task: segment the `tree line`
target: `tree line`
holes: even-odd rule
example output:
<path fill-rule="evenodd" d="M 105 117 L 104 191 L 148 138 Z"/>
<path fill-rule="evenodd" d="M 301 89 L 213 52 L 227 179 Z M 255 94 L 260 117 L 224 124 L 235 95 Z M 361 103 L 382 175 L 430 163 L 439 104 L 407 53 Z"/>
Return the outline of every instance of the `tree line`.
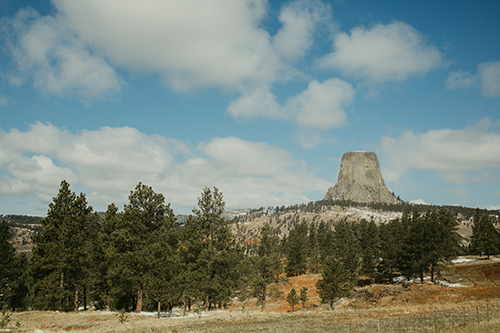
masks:
<path fill-rule="evenodd" d="M 225 205 L 222 193 L 216 188 L 204 188 L 198 200 L 198 205 L 181 228 L 177 223 L 175 215 L 162 194 L 153 192 L 152 187 L 139 183 L 131 193 L 121 212 L 114 204 L 109 205 L 103 219 L 88 205 L 85 195 L 72 193 L 69 182 L 62 181 L 58 194 L 49 205 L 47 216 L 42 219 L 43 230 L 34 236 L 35 247 L 30 262 L 23 255 L 15 258 L 13 248 L 8 242 L 8 226 L 6 222 L 0 223 L 0 301 L 2 308 L 71 311 L 90 305 L 98 309 L 136 311 L 170 310 L 176 305 L 188 310 L 194 305 L 209 309 L 227 306 L 235 296 L 242 300 L 255 297 L 263 309 L 269 297 L 282 297 L 279 285 L 287 282 L 287 277 L 310 273 L 323 274 L 316 285 L 323 302 L 332 305 L 335 299 L 347 295 L 361 275 L 376 281 L 391 281 L 394 274 L 401 274 L 409 278 L 417 277 L 423 280 L 424 274 L 430 274 L 432 280 L 442 267 L 464 250 L 483 255 L 499 254 L 500 237 L 489 216 L 477 210 L 474 219 L 473 235 L 468 249 L 461 248 L 461 238 L 457 232 L 458 222 L 448 209 L 430 210 L 426 213 L 406 210 L 400 218 L 378 226 L 374 221 L 361 220 L 357 222 L 337 221 L 333 225 L 319 220 L 309 224 L 304 221 L 294 225 L 287 236 L 281 236 L 267 223 L 262 226 L 256 239 L 245 246 L 237 242 L 229 227 L 229 221 L 223 217 Z M 297 295 L 289 297 L 294 303 Z"/>

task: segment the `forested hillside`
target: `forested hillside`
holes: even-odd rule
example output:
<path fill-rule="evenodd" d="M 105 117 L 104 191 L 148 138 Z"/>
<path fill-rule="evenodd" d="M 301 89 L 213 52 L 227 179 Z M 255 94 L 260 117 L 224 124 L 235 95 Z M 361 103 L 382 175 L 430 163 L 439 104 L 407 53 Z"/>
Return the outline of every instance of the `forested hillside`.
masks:
<path fill-rule="evenodd" d="M 223 194 L 216 188 L 204 188 L 198 200 L 198 205 L 182 224 L 177 223 L 176 217 L 162 194 L 156 192 L 149 186 L 139 183 L 129 196 L 129 201 L 121 211 L 112 203 L 102 217 L 88 205 L 85 194 L 76 195 L 64 180 L 58 193 L 49 206 L 47 216 L 40 221 L 44 229 L 33 237 L 35 245 L 30 261 L 23 255 L 15 257 L 6 222 L 1 223 L 1 242 L 0 247 L 2 279 L 0 305 L 5 308 L 74 311 L 83 308 L 162 311 L 181 305 L 188 311 L 193 304 L 208 309 L 227 306 L 236 296 L 241 300 L 255 297 L 263 309 L 269 297 L 282 297 L 276 286 L 287 282 L 287 278 L 308 273 L 322 274 L 316 286 L 323 303 L 329 303 L 349 293 L 361 276 L 366 280 L 391 282 L 394 274 L 420 278 L 429 273 L 432 279 L 459 253 L 473 253 L 487 256 L 499 254 L 500 236 L 495 227 L 498 218 L 480 210 L 455 211 L 441 207 L 402 206 L 399 213 L 387 209 L 388 215 L 384 215 L 384 207 L 372 207 L 373 216 L 386 216 L 384 223 L 372 218 L 348 219 L 341 215 L 346 206 L 339 206 L 341 211 L 326 216 L 336 203 L 319 202 L 302 205 L 255 210 L 230 220 L 226 218 Z M 458 231 L 460 219 L 470 222 L 472 231 L 470 239 L 465 244 Z"/>

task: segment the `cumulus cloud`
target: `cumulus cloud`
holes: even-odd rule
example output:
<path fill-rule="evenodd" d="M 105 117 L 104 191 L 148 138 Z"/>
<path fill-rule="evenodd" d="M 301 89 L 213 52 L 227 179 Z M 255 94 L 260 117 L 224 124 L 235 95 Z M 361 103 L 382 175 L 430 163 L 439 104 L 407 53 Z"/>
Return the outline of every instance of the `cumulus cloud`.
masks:
<path fill-rule="evenodd" d="M 460 71 L 453 71 L 451 72 L 450 72 L 445 84 L 448 89 L 452 89 L 467 88 L 471 87 L 477 84 L 478 79 L 477 75 L 473 76 L 470 72 Z"/>
<path fill-rule="evenodd" d="M 86 101 L 92 100 L 109 94 L 113 94 L 120 91 L 122 80 L 105 60 L 92 54 L 85 44 L 69 31 L 62 27 L 58 19 L 50 16 L 42 17 L 32 9 L 28 8 L 20 11 L 14 18 L 3 22 L 4 28 L 7 33 L 7 47 L 11 54 L 19 73 L 9 73 L 11 83 L 18 85 L 28 78 L 32 78 L 34 86 L 42 92 L 68 97 L 77 96 Z"/>
<path fill-rule="evenodd" d="M 156 135 L 146 135 L 133 128 L 125 127 L 118 128 L 104 127 L 97 130 L 72 133 L 49 124 L 35 123 L 26 133 L 15 129 L 0 133 L 0 169 L 5 174 L 0 177 L 0 195 L 32 197 L 45 204 L 56 194 L 61 180 L 66 179 L 75 187 L 81 188 L 87 194 L 90 204 L 100 206 L 115 202 L 120 205 L 139 181 L 153 186 L 155 190 L 164 194 L 169 202 L 178 206 L 193 207 L 203 187 L 216 185 L 225 195 L 228 207 L 259 206 L 289 204 L 308 200 L 304 193 L 314 191 L 325 191 L 331 184 L 308 171 L 304 162 L 296 159 L 290 152 L 261 142 L 250 142 L 235 137 L 215 138 L 208 142 L 203 142 L 192 148 L 177 140 Z"/>
<path fill-rule="evenodd" d="M 311 81 L 307 89 L 298 95 L 291 98 L 287 103 L 285 107 L 287 113 L 300 125 L 304 127 L 324 129 L 339 126 L 346 123 L 346 115 L 344 111 L 344 107 L 352 102 L 354 95 L 354 88 L 348 83 L 339 79 L 329 79 L 321 83 L 315 80 Z"/>
<path fill-rule="evenodd" d="M 283 7 L 278 18 L 283 26 L 274 37 L 274 43 L 275 47 L 280 54 L 286 58 L 295 59 L 302 57 L 311 46 L 314 40 L 313 34 L 319 24 L 328 24 L 331 20 L 331 10 L 330 6 L 316 0 L 298 0 L 300 1 L 290 2 Z"/>
<path fill-rule="evenodd" d="M 495 97 L 500 96 L 500 60 L 495 62 L 490 62 L 482 63 L 478 65 L 478 74 L 480 78 L 482 93 L 486 97 Z"/>
<path fill-rule="evenodd" d="M 486 118 L 480 121 L 476 125 L 458 129 L 447 129 L 431 130 L 425 133 L 416 133 L 408 130 L 399 137 L 383 137 L 381 144 L 381 151 L 387 161 L 386 166 L 387 170 L 384 175 L 388 181 L 398 181 L 402 175 L 413 169 L 434 171 L 445 181 L 455 184 L 463 184 L 469 182 L 475 182 L 494 181 L 499 179 L 500 159 L 500 121 L 494 122 Z"/>
<path fill-rule="evenodd" d="M 350 34 L 340 33 L 334 37 L 333 51 L 321 59 L 320 65 L 326 68 L 339 69 L 349 75 L 356 77 L 375 81 L 402 80 L 413 74 L 422 75 L 443 65 L 442 55 L 436 47 L 427 44 L 422 34 L 407 23 L 396 21 L 387 25 L 378 24 L 370 28 L 358 27 L 351 29 Z"/>
<path fill-rule="evenodd" d="M 61 21 L 68 26 L 85 42 L 113 63 L 128 69 L 155 72 L 163 76 L 166 82 L 177 89 L 182 90 L 200 86 L 213 86 L 231 88 L 249 80 L 273 80 L 276 73 L 282 66 L 272 47 L 269 34 L 258 26 L 266 13 L 266 1 L 262 0 L 233 1 L 229 0 L 198 0 L 168 1 L 148 0 L 140 2 L 115 0 L 105 1 L 94 0 L 76 1 L 55 0 L 54 3 Z"/>
<path fill-rule="evenodd" d="M 305 90 L 292 97 L 283 105 L 278 103 L 273 93 L 268 88 L 263 88 L 250 91 L 237 100 L 232 102 L 227 110 L 236 118 L 251 119 L 257 117 L 264 117 L 270 119 L 281 119 L 290 121 L 302 128 L 317 129 L 326 129 L 343 125 L 348 121 L 344 109 L 347 105 L 351 104 L 354 97 L 355 91 L 351 84 L 337 78 L 333 78 L 320 82 L 313 79 Z"/>
<path fill-rule="evenodd" d="M 473 75 L 468 71 L 451 71 L 445 83 L 446 88 L 451 89 L 465 89 L 473 87 L 477 87 L 480 88 L 482 95 L 486 97 L 492 98 L 500 96 L 500 60 L 495 62 L 486 62 L 478 64 L 478 70 L 477 74 Z"/>

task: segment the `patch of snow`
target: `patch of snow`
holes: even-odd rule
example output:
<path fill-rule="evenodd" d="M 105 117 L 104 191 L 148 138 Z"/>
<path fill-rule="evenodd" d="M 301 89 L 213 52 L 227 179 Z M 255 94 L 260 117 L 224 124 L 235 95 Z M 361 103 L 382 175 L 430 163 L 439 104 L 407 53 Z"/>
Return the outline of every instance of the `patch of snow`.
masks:
<path fill-rule="evenodd" d="M 419 205 L 428 205 L 424 200 L 420 198 L 421 199 L 410 200 L 409 202 L 410 204 Z"/>
<path fill-rule="evenodd" d="M 185 316 L 184 317 L 181 311 L 181 313 L 175 312 L 167 313 L 169 312 L 160 312 L 160 317 L 163 318 L 179 319 L 184 318 L 202 317 L 211 316 L 212 314 L 210 313 L 202 312 L 201 315 L 196 314 L 191 312 L 186 312 Z M 137 313 L 133 312 L 128 314 L 132 315 L 141 316 L 147 317 L 156 318 L 157 318 L 158 314 L 158 312 L 143 312 Z M 214 312 L 216 311 L 211 311 Z"/>
<path fill-rule="evenodd" d="M 448 287 L 465 287 L 467 286 L 457 283 L 448 283 L 450 282 L 439 280 L 441 281 L 437 281 L 437 284 L 440 285 Z"/>
<path fill-rule="evenodd" d="M 393 282 L 400 282 L 406 280 L 406 277 L 404 276 L 396 276 L 398 277 L 393 277 Z"/>
<path fill-rule="evenodd" d="M 471 258 L 460 258 L 452 260 L 453 263 L 462 263 L 467 262 L 476 261 L 479 259 Z"/>

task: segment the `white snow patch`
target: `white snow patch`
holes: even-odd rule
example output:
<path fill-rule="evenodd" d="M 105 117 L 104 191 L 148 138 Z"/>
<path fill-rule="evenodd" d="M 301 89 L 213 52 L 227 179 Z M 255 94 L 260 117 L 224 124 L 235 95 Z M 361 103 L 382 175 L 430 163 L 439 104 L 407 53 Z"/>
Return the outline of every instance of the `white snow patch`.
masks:
<path fill-rule="evenodd" d="M 445 281 L 440 280 L 436 282 L 438 283 L 436 284 L 448 287 L 466 287 L 468 286 L 457 283 L 452 283 Z"/>
<path fill-rule="evenodd" d="M 458 258 L 451 261 L 454 263 L 460 263 L 476 261 L 479 259 L 471 258 Z"/>
<path fill-rule="evenodd" d="M 428 205 L 424 200 L 420 198 L 421 199 L 417 199 L 409 201 L 410 204 L 419 205 Z"/>

